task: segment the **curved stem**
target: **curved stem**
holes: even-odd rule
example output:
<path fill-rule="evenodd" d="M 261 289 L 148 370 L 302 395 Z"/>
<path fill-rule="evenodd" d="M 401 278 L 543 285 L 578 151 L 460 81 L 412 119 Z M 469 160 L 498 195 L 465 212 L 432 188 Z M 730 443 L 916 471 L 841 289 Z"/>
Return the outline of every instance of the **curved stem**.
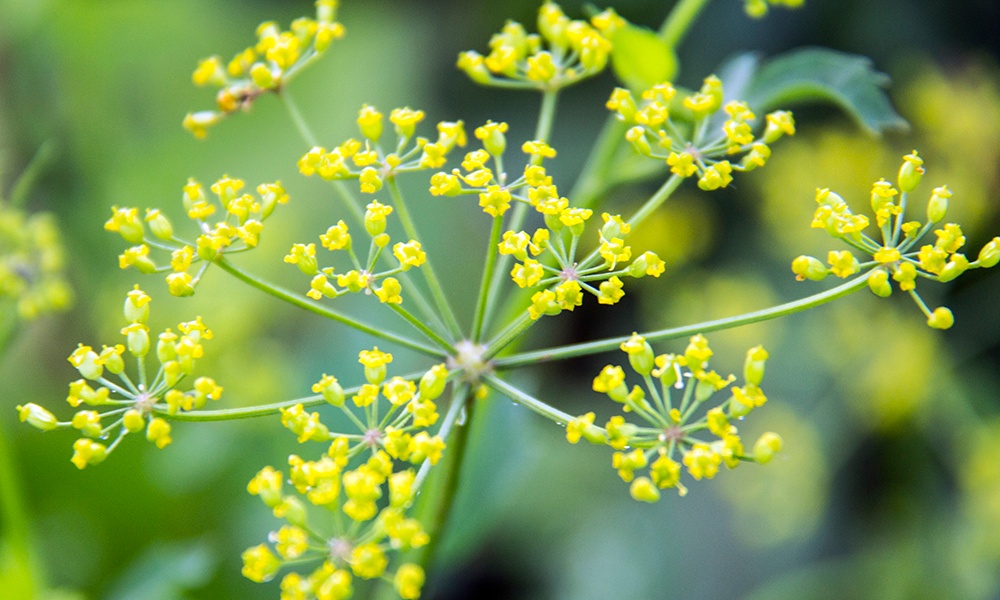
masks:
<path fill-rule="evenodd" d="M 867 286 L 867 273 L 824 292 L 773 307 L 736 316 L 679 327 L 659 330 L 640 334 L 649 342 L 661 341 L 732 328 L 768 320 L 813 308 L 851 294 Z M 494 360 L 495 367 L 506 369 L 526 366 L 545 361 L 558 360 L 604 352 L 615 349 L 630 336 L 609 339 L 542 350 L 521 353 Z"/>
<path fill-rule="evenodd" d="M 485 375 L 482 380 L 490 387 L 510 398 L 510 399 L 543 416 L 559 424 L 564 426 L 576 417 L 553 407 L 546 403 L 531 396 L 502 380 L 494 375 Z"/>
<path fill-rule="evenodd" d="M 456 319 L 455 314 L 448 301 L 429 257 L 421 267 L 421 271 L 427 282 L 434 300 L 441 314 L 451 333 L 456 339 L 461 337 L 461 330 Z M 388 177 L 387 181 L 390 192 L 393 198 L 394 205 L 405 233 L 412 239 L 419 241 L 420 237 L 416 230 L 415 226 L 407 208 L 395 177 Z"/>
<path fill-rule="evenodd" d="M 316 314 L 338 322 L 378 338 L 386 340 L 436 358 L 447 356 L 442 351 L 376 327 L 362 323 L 318 304 L 307 298 L 283 288 L 271 284 L 237 267 L 226 259 L 221 257 L 214 261 L 218 266 L 251 286 L 282 300 Z"/>
<path fill-rule="evenodd" d="M 688 31 L 692 23 L 707 4 L 709 0 L 679 0 L 674 6 L 667 18 L 659 30 L 659 37 L 672 48 L 676 48 Z"/>

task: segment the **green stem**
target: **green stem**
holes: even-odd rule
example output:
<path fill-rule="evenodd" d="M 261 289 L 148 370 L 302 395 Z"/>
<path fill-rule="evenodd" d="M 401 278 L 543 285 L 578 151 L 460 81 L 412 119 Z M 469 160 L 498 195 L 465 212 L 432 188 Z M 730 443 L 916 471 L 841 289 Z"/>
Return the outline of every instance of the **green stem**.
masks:
<path fill-rule="evenodd" d="M 500 289 L 505 280 L 512 257 L 506 255 L 500 257 L 490 284 L 487 303 L 483 320 L 483 329 L 490 325 L 495 308 L 501 297 Z M 558 96 L 558 91 L 548 91 L 543 94 L 534 139 L 540 141 L 549 142 L 556 112 Z M 513 210 L 509 228 L 513 231 L 520 231 L 528 215 L 528 205 L 521 203 L 517 203 Z"/>
<path fill-rule="evenodd" d="M 510 398 L 510 399 L 543 416 L 559 424 L 564 426 L 575 418 L 574 416 L 559 410 L 531 396 L 493 375 L 488 375 L 483 376 L 483 381 L 490 387 Z"/>
<path fill-rule="evenodd" d="M 40 146 L 27 166 L 16 181 L 11 191 L 9 200 L 12 207 L 21 208 L 26 204 L 29 193 L 34 187 L 39 177 L 55 156 L 55 143 L 50 140 L 45 142 Z"/>
<path fill-rule="evenodd" d="M 429 257 L 420 268 L 427 282 L 434 300 L 451 333 L 456 339 L 461 337 L 461 329 L 456 319 L 455 314 L 448 301 Z M 393 199 L 394 205 L 405 233 L 413 240 L 421 240 L 407 208 L 395 177 L 388 177 L 387 182 Z"/>
<path fill-rule="evenodd" d="M 269 283 L 237 267 L 226 259 L 221 257 L 213 261 L 221 268 L 247 284 L 268 294 L 311 312 L 343 324 L 378 338 L 386 340 L 436 358 L 447 356 L 442 351 L 376 327 L 365 324 L 320 305 L 303 296 Z"/>
<path fill-rule="evenodd" d="M 490 360 L 501 352 L 510 344 L 517 339 L 537 321 L 531 319 L 528 311 L 524 310 L 519 317 L 513 321 L 499 334 L 487 344 L 487 349 L 483 356 L 483 360 Z"/>
<path fill-rule="evenodd" d="M 659 31 L 660 38 L 671 48 L 676 48 L 683 39 L 695 19 L 707 4 L 709 0 L 679 0 L 674 6 Z"/>
<path fill-rule="evenodd" d="M 467 385 L 457 386 L 452 404 L 442 424 L 439 434 L 442 438 L 450 437 L 451 429 L 464 408 L 466 416 L 465 424 L 458 429 L 448 443 L 447 453 L 448 461 L 438 473 L 442 477 L 433 502 L 429 500 L 431 494 L 423 493 L 423 501 L 420 505 L 417 518 L 424 524 L 430 536 L 430 542 L 420 550 L 416 562 L 426 570 L 432 560 L 442 538 L 452 510 L 460 479 L 459 475 L 467 455 L 468 443 L 468 434 L 475 408 L 475 401 Z M 414 482 L 414 490 L 421 486 L 429 473 L 430 463 L 424 462 Z M 426 511 L 431 511 L 431 515 L 426 515 Z"/>
<path fill-rule="evenodd" d="M 867 286 L 867 273 L 824 292 L 766 309 L 735 316 L 681 327 L 658 330 L 641 334 L 647 341 L 652 342 L 679 338 L 697 334 L 733 328 L 785 316 L 813 308 L 851 294 Z M 545 361 L 558 360 L 600 353 L 615 349 L 630 336 L 626 336 L 591 342 L 516 354 L 495 360 L 495 368 L 509 369 L 526 366 Z"/>
<path fill-rule="evenodd" d="M 154 407 L 154 412 L 160 416 L 175 421 L 198 422 L 205 422 L 242 419 L 275 415 L 280 413 L 281 409 L 301 404 L 305 407 L 319 406 L 328 403 L 322 395 L 318 394 L 264 405 L 229 409 L 188 411 L 169 414 L 166 405 L 159 404 Z M 418 379 L 424 374 L 424 370 L 404 375 L 402 378 L 411 381 Z M 352 396 L 361 390 L 360 386 L 344 389 L 345 398 Z"/>
<path fill-rule="evenodd" d="M 450 355 L 456 354 L 457 352 L 453 345 L 439 335 L 408 311 L 396 304 L 390 304 L 389 307 L 395 312 L 401 316 L 410 324 L 439 346 Z"/>
<path fill-rule="evenodd" d="M 643 205 L 627 222 L 634 229 L 638 227 L 646 218 L 662 205 L 685 179 L 675 174 L 668 178 L 663 184 Z M 594 249 L 586 258 L 579 262 L 579 268 L 585 269 L 593 265 L 599 256 L 599 249 Z"/>
<path fill-rule="evenodd" d="M 475 342 L 480 341 L 483 329 L 490 293 L 493 287 L 491 283 L 494 279 L 497 262 L 498 252 L 497 248 L 503 227 L 503 217 L 498 215 L 494 219 L 491 233 L 487 248 L 487 254 L 478 297 L 471 335 L 471 340 Z"/>
<path fill-rule="evenodd" d="M 538 120 L 536 127 L 534 140 L 548 142 L 550 138 L 555 116 L 558 97 L 558 91 L 546 91 L 543 95 Z"/>
<path fill-rule="evenodd" d="M 6 582 L 27 598 L 32 598 L 41 591 L 43 586 L 39 570 L 31 544 L 27 512 L 24 505 L 21 486 L 14 462 L 13 451 L 2 426 L 0 426 L 0 521 L 3 525 L 4 541 L 13 564 L 7 567 L 17 576 Z"/>
<path fill-rule="evenodd" d="M 628 221 L 632 228 L 634 229 L 646 219 L 651 214 L 662 205 L 665 200 L 677 189 L 685 179 L 675 174 L 673 174 L 646 202 Z"/>
<path fill-rule="evenodd" d="M 319 146 L 317 139 L 309 126 L 305 120 L 300 110 L 289 94 L 287 88 L 283 88 L 280 93 L 277 94 L 283 103 L 293 123 L 300 135 L 307 144 L 312 147 Z"/>

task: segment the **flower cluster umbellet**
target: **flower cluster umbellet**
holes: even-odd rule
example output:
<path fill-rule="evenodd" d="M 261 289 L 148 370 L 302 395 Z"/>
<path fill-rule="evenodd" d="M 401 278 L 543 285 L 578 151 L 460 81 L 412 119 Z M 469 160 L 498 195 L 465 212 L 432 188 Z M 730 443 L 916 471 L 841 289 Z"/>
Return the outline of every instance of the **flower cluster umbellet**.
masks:
<path fill-rule="evenodd" d="M 73 408 L 90 407 L 76 412 L 69 422 L 61 422 L 48 410 L 34 403 L 18 406 L 20 419 L 43 431 L 65 428 L 77 429 L 83 435 L 73 444 L 74 452 L 71 461 L 80 469 L 103 461 L 121 442 L 127 434 L 145 431 L 145 437 L 161 449 L 171 442 L 171 426 L 162 416 L 201 408 L 210 400 L 218 400 L 224 389 L 208 376 L 195 378 L 189 390 L 178 387 L 192 375 L 197 362 L 204 354 L 202 342 L 212 338 L 212 334 L 199 317 L 192 321 L 180 323 L 176 332 L 169 328 L 159 333 L 154 345 L 148 324 L 151 298 L 137 286 L 126 295 L 124 314 L 128 325 L 121 330 L 125 344 L 105 345 L 99 353 L 90 346 L 81 344 L 67 359 L 83 377 L 70 383 L 67 401 Z M 160 365 L 151 378 L 147 372 L 147 361 L 151 351 Z M 126 368 L 126 356 L 131 356 L 136 365 L 131 377 Z"/>
<path fill-rule="evenodd" d="M 618 215 L 602 214 L 603 225 L 598 232 L 598 249 L 584 256 L 578 256 L 581 241 L 593 213 L 593 209 L 571 206 L 569 198 L 561 196 L 543 164 L 545 158 L 554 158 L 558 152 L 544 141 L 536 140 L 525 142 L 520 149 L 530 157 L 521 175 L 509 182 L 503 166 L 508 124 L 490 121 L 475 130 L 475 137 L 482 141 L 482 148 L 467 153 L 459 169 L 432 175 L 430 193 L 437 196 L 477 195 L 482 210 L 500 223 L 514 202 L 533 208 L 542 217 L 545 226 L 531 232 L 520 230 L 505 230 L 497 246 L 499 254 L 512 257 L 517 261 L 510 272 L 511 279 L 520 288 L 545 288 L 532 296 L 528 311 L 531 319 L 536 320 L 545 315 L 554 315 L 581 305 L 585 292 L 594 295 L 601 304 L 616 304 L 624 295 L 622 277 L 660 276 L 664 270 L 664 263 L 654 252 L 645 252 L 633 258 L 632 248 L 624 242 L 632 227 Z"/>
<path fill-rule="evenodd" d="M 607 26 L 612 13 L 603 13 L 593 18 L 592 23 L 568 18 L 558 5 L 548 1 L 540 7 L 537 21 L 539 34 L 528 34 L 523 25 L 515 21 L 508 21 L 500 32 L 493 35 L 489 43 L 490 51 L 486 57 L 475 51 L 467 51 L 460 54 L 456 65 L 477 83 L 499 87 L 514 87 L 545 90 L 555 90 L 568 86 L 602 71 L 606 67 L 613 46 L 599 28 Z"/>
<path fill-rule="evenodd" d="M 343 36 L 345 32 L 343 25 L 335 20 L 339 0 L 317 0 L 315 19 L 302 17 L 292 22 L 289 30 L 283 32 L 275 22 L 263 22 L 257 29 L 257 43 L 236 54 L 226 65 L 218 55 L 201 60 L 191 78 L 196 85 L 217 87 L 216 109 L 187 113 L 182 125 L 200 139 L 207 135 L 207 129 L 239 109 L 247 110 L 258 97 L 268 92 L 277 92 L 299 71 L 324 53 L 332 41 Z"/>
<path fill-rule="evenodd" d="M 904 157 L 897 179 L 897 188 L 883 178 L 873 184 L 870 196 L 870 203 L 881 242 L 864 233 L 871 223 L 866 215 L 854 213 L 844 199 L 828 189 L 817 189 L 815 211 L 811 227 L 823 229 L 855 250 L 870 256 L 871 260 L 860 262 L 850 250 L 829 251 L 826 265 L 817 258 L 803 255 L 793 260 L 792 269 L 798 280 L 821 280 L 830 274 L 843 278 L 868 270 L 867 281 L 872 292 L 881 297 L 888 297 L 892 292 L 891 278 L 901 290 L 908 293 L 925 315 L 929 326 L 939 329 L 948 329 L 954 324 L 954 317 L 950 309 L 944 306 L 930 309 L 916 290 L 917 278 L 945 282 L 953 280 L 969 269 L 994 267 L 1000 260 L 1000 237 L 995 237 L 981 248 L 976 260 L 970 261 L 961 250 L 967 241 L 959 224 L 947 223 L 933 229 L 944 220 L 952 193 L 946 186 L 935 187 L 926 205 L 926 221 L 907 220 L 908 201 L 924 175 L 923 161 L 914 150 Z M 934 243 L 917 246 L 932 229 L 935 237 Z"/>
<path fill-rule="evenodd" d="M 445 164 L 448 154 L 457 146 L 462 147 L 466 145 L 466 136 L 463 121 L 452 122 L 444 121 L 437 123 L 437 138 L 433 141 L 425 137 L 415 136 L 417 126 L 425 117 L 424 111 L 406 107 L 392 109 L 388 119 L 394 125 L 395 142 L 388 153 L 380 142 L 384 129 L 384 115 L 374 107 L 365 104 L 359 112 L 357 124 L 365 142 L 350 138 L 328 152 L 324 147 L 315 146 L 299 159 L 298 165 L 300 172 L 307 176 L 317 175 L 326 180 L 358 179 L 361 193 L 373 194 L 381 190 L 386 179 L 397 174 L 431 168 L 439 168 Z"/>
<path fill-rule="evenodd" d="M 630 125 L 625 136 L 639 154 L 666 162 L 673 174 L 685 178 L 697 175 L 699 188 L 708 191 L 727 187 L 733 180 L 732 173 L 749 171 L 764 166 L 771 154 L 770 145 L 784 135 L 793 135 L 795 131 L 793 115 L 787 111 L 776 111 L 765 115 L 766 126 L 759 137 L 754 132 L 756 116 L 745 102 L 732 100 L 723 105 L 723 84 L 715 75 L 706 78 L 701 89 L 686 96 L 679 103 L 675 101 L 678 92 L 670 82 L 660 83 L 642 92 L 638 103 L 630 90 L 616 87 L 606 105 L 623 122 Z M 727 116 L 716 129 L 712 125 L 720 120 L 714 118 L 721 108 Z M 729 159 L 739 158 L 737 163 Z"/>
<path fill-rule="evenodd" d="M 307 461 L 297 455 L 288 456 L 289 477 L 269 466 L 260 471 L 248 485 L 248 492 L 261 498 L 285 524 L 269 536 L 270 544 L 260 544 L 243 552 L 244 575 L 258 583 L 273 578 L 282 566 L 316 562 L 316 568 L 306 577 L 295 571 L 285 574 L 280 585 L 284 595 L 296 598 L 348 598 L 352 593 L 352 578 L 386 578 L 391 553 L 421 547 L 430 541 L 420 522 L 406 514 L 423 478 L 409 465 L 436 464 L 446 446 L 442 438 L 427 431 L 438 419 L 435 401 L 444 391 L 450 374 L 443 363 L 432 367 L 416 380 L 396 376 L 387 379 L 387 367 L 393 356 L 376 348 L 358 353 L 366 381 L 349 397 L 334 376 L 324 375 L 312 390 L 343 413 L 358 429 L 357 433 L 334 433 L 322 422 L 318 412 L 307 413 L 301 403 L 281 410 L 282 424 L 297 435 L 299 442 L 329 443 L 328 451 L 317 460 Z M 399 564 L 391 578 L 401 598 L 418 598 L 425 574 L 419 564 Z M 285 493 L 286 481 L 292 489 Z"/>
<path fill-rule="evenodd" d="M 251 249 L 258 244 L 265 220 L 272 214 L 277 205 L 287 203 L 289 198 L 280 182 L 264 183 L 257 187 L 257 196 L 242 192 L 246 182 L 225 175 L 210 186 L 214 198 L 207 195 L 202 184 L 191 178 L 183 189 L 182 200 L 187 216 L 198 225 L 199 235 L 193 242 L 176 236 L 171 222 L 159 208 L 147 208 L 142 218 L 137 207 L 112 207 L 113 215 L 105 224 L 105 230 L 119 233 L 126 241 L 135 244 L 119 256 L 119 266 L 123 269 L 133 267 L 145 274 L 167 272 L 166 281 L 171 294 L 177 296 L 192 296 L 198 282 L 212 261 L 224 254 L 233 254 Z M 152 249 L 169 254 L 169 264 L 158 263 L 150 255 Z M 211 222 L 221 206 L 223 218 Z M 189 272 L 194 265 L 199 265 L 194 276 Z"/>
<path fill-rule="evenodd" d="M 576 444 L 581 438 L 596 444 L 606 444 L 615 449 L 612 464 L 624 482 L 631 482 L 630 493 L 635 500 L 652 503 L 660 499 L 660 489 L 676 488 L 682 496 L 688 491 L 681 481 L 682 465 L 694 480 L 713 479 L 722 464 L 732 470 L 743 460 L 767 464 L 781 447 L 781 439 L 776 433 L 766 433 L 757 440 L 751 452 L 746 452 L 733 419 L 741 420 L 755 408 L 768 401 L 760 387 L 768 354 L 760 345 L 748 350 L 744 366 L 744 385 L 730 387 L 736 376 L 723 376 L 708 367 L 713 353 L 705 337 L 699 334 L 692 337 L 683 354 L 654 354 L 650 345 L 642 336 L 634 334 L 620 346 L 628 356 L 631 369 L 643 379 L 643 386 L 628 387 L 624 368 L 607 364 L 593 381 L 593 389 L 621 405 L 623 414 L 612 416 L 602 429 L 594 424 L 595 413 L 591 412 L 576 418 L 566 426 L 567 441 Z M 728 386 L 728 395 L 706 411 L 706 403 Z M 636 424 L 628 417 L 639 417 L 645 424 Z M 648 475 L 635 476 L 637 471 L 647 471 Z M 713 439 L 703 439 L 702 433 L 709 433 Z"/>
<path fill-rule="evenodd" d="M 10 313 L 6 308 L 0 309 L 0 323 L 7 327 L 7 320 L 16 317 L 27 321 L 44 314 L 66 310 L 72 302 L 72 292 L 65 278 L 65 257 L 59 230 L 52 214 L 43 212 L 30 214 L 0 199 L 0 307 L 11 305 Z"/>

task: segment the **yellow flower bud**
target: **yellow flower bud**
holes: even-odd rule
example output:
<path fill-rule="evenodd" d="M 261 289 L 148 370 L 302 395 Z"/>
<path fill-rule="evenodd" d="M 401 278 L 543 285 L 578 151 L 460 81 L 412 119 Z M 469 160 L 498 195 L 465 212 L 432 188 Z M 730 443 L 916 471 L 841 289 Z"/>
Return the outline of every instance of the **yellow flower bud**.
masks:
<path fill-rule="evenodd" d="M 995 237 L 985 245 L 982 248 L 978 256 L 978 260 L 979 266 L 986 268 L 990 268 L 996 265 L 1000 260 L 1000 237 Z"/>
<path fill-rule="evenodd" d="M 630 494 L 632 498 L 638 501 L 650 503 L 656 503 L 660 498 L 660 492 L 650 479 L 646 477 L 638 477 L 632 483 L 630 487 Z"/>
<path fill-rule="evenodd" d="M 868 277 L 867 282 L 870 290 L 876 295 L 883 298 L 891 295 L 892 291 L 891 285 L 888 283 L 889 273 L 883 269 L 878 269 L 872 271 Z"/>
<path fill-rule="evenodd" d="M 771 432 L 767 432 L 760 436 L 754 445 L 753 454 L 754 460 L 761 464 L 766 464 L 771 461 L 774 455 L 781 450 L 782 444 L 782 439 L 778 434 Z"/>
<path fill-rule="evenodd" d="M 39 405 L 34 403 L 29 403 L 24 405 L 18 405 L 16 408 L 19 414 L 19 420 L 28 424 L 42 431 L 49 431 L 54 429 L 58 426 L 58 422 L 55 416 L 46 409 Z"/>
<path fill-rule="evenodd" d="M 937 307 L 932 313 L 926 323 L 931 327 L 936 329 L 947 330 L 954 324 L 954 317 L 951 311 L 946 307 Z"/>

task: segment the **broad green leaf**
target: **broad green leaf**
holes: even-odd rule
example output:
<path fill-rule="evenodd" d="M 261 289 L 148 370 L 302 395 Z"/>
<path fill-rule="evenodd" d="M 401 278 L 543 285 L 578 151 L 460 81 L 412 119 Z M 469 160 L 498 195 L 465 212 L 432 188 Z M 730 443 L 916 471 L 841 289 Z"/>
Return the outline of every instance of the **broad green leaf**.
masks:
<path fill-rule="evenodd" d="M 677 59 L 673 50 L 651 30 L 630 24 L 626 24 L 615 31 L 611 37 L 612 47 L 612 66 L 617 77 L 630 89 L 634 91 L 644 90 L 658 83 L 668 81 L 675 75 L 677 67 Z"/>
<path fill-rule="evenodd" d="M 752 108 L 760 113 L 793 105 L 821 101 L 830 102 L 840 107 L 860 125 L 875 136 L 891 130 L 905 130 L 909 125 L 893 108 L 884 90 L 889 83 L 888 76 L 873 69 L 870 59 L 823 48 L 802 48 L 768 60 L 760 67 L 747 87 L 743 98 Z"/>

